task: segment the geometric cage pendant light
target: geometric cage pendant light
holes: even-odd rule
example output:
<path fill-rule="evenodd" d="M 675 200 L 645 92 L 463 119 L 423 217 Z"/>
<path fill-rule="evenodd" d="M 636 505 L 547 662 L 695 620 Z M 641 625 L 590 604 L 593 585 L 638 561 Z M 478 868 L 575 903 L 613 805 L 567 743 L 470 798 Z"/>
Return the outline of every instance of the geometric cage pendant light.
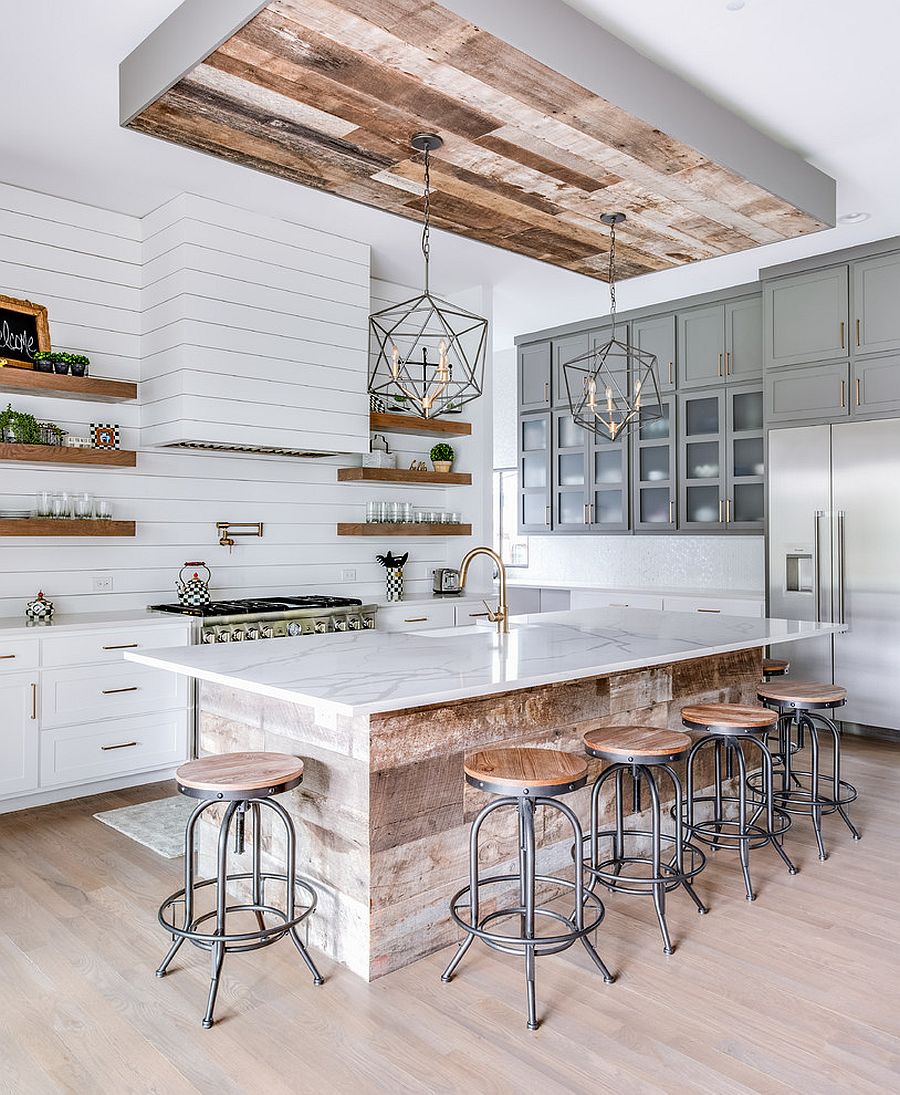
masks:
<path fill-rule="evenodd" d="M 486 319 L 431 294 L 429 284 L 430 242 L 430 153 L 443 145 L 442 139 L 436 134 L 420 133 L 411 138 L 412 148 L 424 154 L 424 210 L 421 248 L 424 260 L 424 291 L 414 298 L 378 311 L 370 316 L 370 366 L 368 392 L 389 400 L 394 409 L 408 410 L 426 419 L 457 413 L 463 405 L 481 396 L 483 392 L 488 323 Z"/>
<path fill-rule="evenodd" d="M 569 406 L 573 418 L 581 427 L 608 441 L 616 441 L 639 425 L 663 416 L 656 372 L 657 356 L 629 345 L 626 332 L 623 338 L 616 337 L 616 226 L 627 218 L 622 212 L 603 214 L 601 221 L 610 227 L 609 278 L 611 333 L 608 340 L 563 365 L 563 370 Z"/>

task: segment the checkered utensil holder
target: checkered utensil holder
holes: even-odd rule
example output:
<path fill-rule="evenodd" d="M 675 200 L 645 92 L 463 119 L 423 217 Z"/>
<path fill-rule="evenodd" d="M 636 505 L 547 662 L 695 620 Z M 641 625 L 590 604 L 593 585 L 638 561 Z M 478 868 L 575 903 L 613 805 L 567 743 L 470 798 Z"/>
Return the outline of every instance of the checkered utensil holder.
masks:
<path fill-rule="evenodd" d="M 403 572 L 402 568 L 390 568 L 386 570 L 386 599 L 388 602 L 395 601 L 401 601 L 403 597 Z"/>

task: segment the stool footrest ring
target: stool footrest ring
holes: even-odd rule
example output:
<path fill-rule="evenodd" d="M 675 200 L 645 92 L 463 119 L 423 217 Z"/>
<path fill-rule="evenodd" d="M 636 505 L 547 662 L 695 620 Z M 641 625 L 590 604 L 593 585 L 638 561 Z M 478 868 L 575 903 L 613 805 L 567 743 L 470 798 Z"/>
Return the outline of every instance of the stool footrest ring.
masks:
<path fill-rule="evenodd" d="M 702 850 L 686 840 L 682 840 L 683 867 L 679 870 L 673 860 L 660 863 L 661 877 L 624 875 L 614 868 L 630 864 L 635 866 L 644 865 L 652 869 L 653 863 L 651 855 L 612 855 L 594 865 L 586 855 L 583 868 L 593 882 L 602 884 L 613 892 L 636 894 L 652 894 L 655 885 L 664 885 L 667 892 L 671 892 L 697 876 L 706 865 L 706 857 Z M 625 841 L 630 837 L 652 839 L 653 831 L 628 829 L 623 834 Z M 605 839 L 615 842 L 617 834 L 615 829 L 599 831 L 596 835 L 598 842 Z M 675 847 L 675 835 L 660 833 L 659 840 Z M 584 844 L 590 845 L 591 837 L 588 833 L 584 838 Z M 685 867 L 684 857 L 690 858 L 690 867 Z"/>

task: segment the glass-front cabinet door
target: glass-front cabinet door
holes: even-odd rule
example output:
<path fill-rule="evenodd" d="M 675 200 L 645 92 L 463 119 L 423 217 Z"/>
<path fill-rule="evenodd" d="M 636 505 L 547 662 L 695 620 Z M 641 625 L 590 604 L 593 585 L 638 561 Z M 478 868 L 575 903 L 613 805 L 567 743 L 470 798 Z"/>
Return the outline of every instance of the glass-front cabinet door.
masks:
<path fill-rule="evenodd" d="M 630 528 L 628 484 L 629 442 L 627 435 L 613 442 L 586 431 L 590 482 L 588 505 L 588 523 L 593 531 L 620 532 Z"/>
<path fill-rule="evenodd" d="M 588 477 L 586 431 L 578 425 L 568 411 L 559 411 L 552 415 L 554 436 L 553 455 L 553 514 L 552 521 L 554 530 L 568 532 L 584 530 L 589 524 Z"/>
<path fill-rule="evenodd" d="M 725 392 L 720 389 L 680 395 L 681 442 L 680 467 L 679 529 L 700 531 L 721 530 L 725 528 L 726 468 L 726 449 Z"/>
<path fill-rule="evenodd" d="M 519 530 L 521 534 L 548 532 L 551 526 L 551 417 L 549 413 L 536 413 L 519 416 L 519 504 L 518 508 Z"/>
<path fill-rule="evenodd" d="M 676 462 L 675 439 L 675 396 L 663 396 L 659 408 L 642 408 L 640 424 L 634 431 L 632 442 L 633 523 L 634 530 L 651 531 L 670 531 L 676 528 Z"/>
<path fill-rule="evenodd" d="M 765 446 L 763 424 L 763 393 L 757 385 L 747 385 L 727 390 L 727 490 L 725 512 L 726 523 L 729 529 L 760 531 L 764 529 L 765 507 Z"/>

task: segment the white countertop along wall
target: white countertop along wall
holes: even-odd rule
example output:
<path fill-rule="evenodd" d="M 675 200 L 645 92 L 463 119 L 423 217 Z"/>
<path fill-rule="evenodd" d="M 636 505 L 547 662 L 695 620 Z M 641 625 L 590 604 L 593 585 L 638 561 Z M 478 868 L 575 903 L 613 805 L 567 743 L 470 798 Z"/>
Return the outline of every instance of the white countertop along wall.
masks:
<path fill-rule="evenodd" d="M 320 720 L 425 706 L 752 648 L 846 630 L 840 626 L 793 621 L 606 608 L 513 618 L 509 635 L 499 635 L 492 624 L 478 624 L 461 628 L 399 633 L 370 632 L 324 636 L 317 642 L 276 638 L 247 644 L 126 653 L 129 660 L 271 697 L 314 707 Z"/>

